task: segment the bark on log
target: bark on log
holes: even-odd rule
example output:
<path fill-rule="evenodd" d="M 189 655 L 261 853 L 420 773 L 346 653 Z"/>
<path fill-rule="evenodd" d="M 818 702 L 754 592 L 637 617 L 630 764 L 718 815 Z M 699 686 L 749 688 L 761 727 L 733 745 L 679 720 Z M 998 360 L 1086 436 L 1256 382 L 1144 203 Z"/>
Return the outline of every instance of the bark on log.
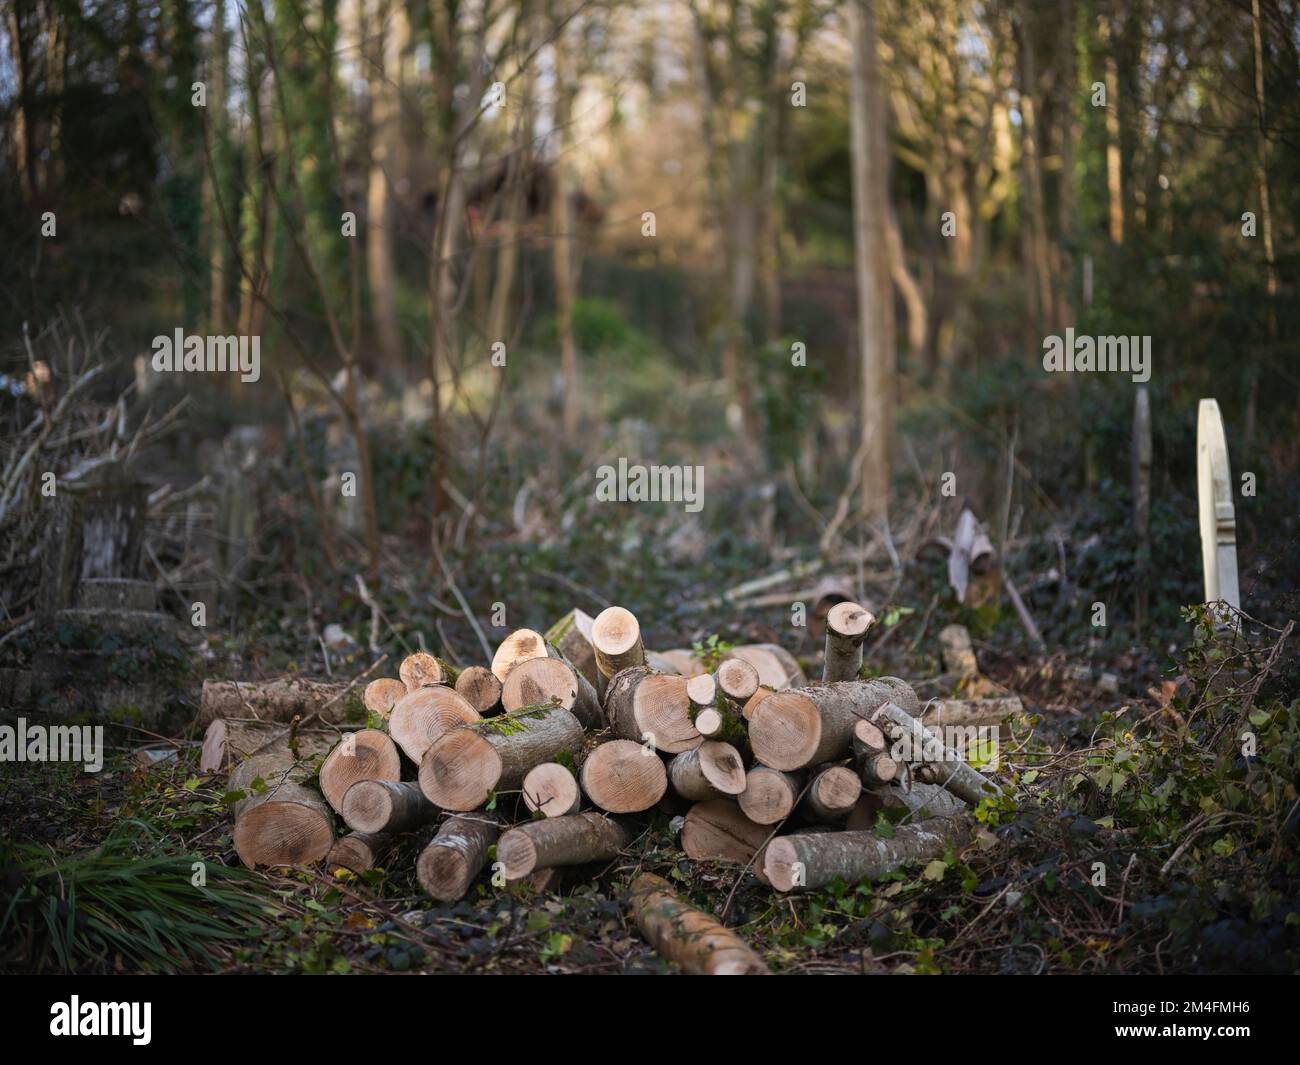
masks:
<path fill-rule="evenodd" d="M 244 761 L 229 775 L 228 790 L 245 794 L 234 806 L 235 824 L 233 838 L 235 849 L 242 862 L 250 868 L 314 863 L 326 857 L 334 841 L 333 818 L 319 791 L 305 783 L 311 778 L 311 767 L 296 760 L 287 747 L 265 751 Z"/>
<path fill-rule="evenodd" d="M 663 761 L 652 751 L 630 740 L 615 739 L 601 744 L 590 751 L 583 762 L 580 776 L 583 791 L 594 804 L 604 810 L 616 814 L 640 812 L 649 809 L 662 799 L 667 790 L 668 780 Z"/>
<path fill-rule="evenodd" d="M 599 673 L 596 664 L 595 652 L 591 640 L 591 632 L 594 619 L 576 607 L 554 624 L 545 634 L 545 640 L 562 654 L 588 682 L 595 686 L 598 682 Z"/>
<path fill-rule="evenodd" d="M 816 889 L 840 878 L 850 885 L 879 878 L 905 865 L 928 861 L 942 856 L 949 846 L 961 846 L 969 839 L 968 819 L 931 819 L 915 825 L 902 825 L 890 839 L 879 839 L 871 831 L 851 831 L 794 835 L 778 837 L 769 844 L 764 853 L 764 870 L 773 887 L 784 892 L 799 889 Z"/>
<path fill-rule="evenodd" d="M 475 665 L 462 670 L 454 685 L 455 691 L 481 715 L 486 716 L 495 712 L 500 707 L 502 692 L 502 683 L 488 668 Z"/>
<path fill-rule="evenodd" d="M 802 779 L 798 775 L 784 772 L 759 764 L 750 769 L 746 776 L 746 788 L 737 798 L 741 811 L 752 821 L 761 825 L 771 825 L 780 822 L 793 811 L 802 788 Z"/>
<path fill-rule="evenodd" d="M 668 777 L 677 794 L 688 800 L 700 801 L 727 796 L 735 796 L 744 791 L 746 781 L 744 764 L 739 753 L 729 744 L 710 740 L 693 749 L 676 755 L 669 764 Z"/>
<path fill-rule="evenodd" d="M 646 655 L 641 639 L 639 623 L 631 612 L 621 607 L 611 606 L 602 611 L 593 622 L 591 635 L 598 671 L 607 682 L 622 670 L 646 665 Z"/>
<path fill-rule="evenodd" d="M 755 757 L 764 764 L 788 771 L 841 758 L 849 753 L 853 726 L 858 719 L 869 718 L 881 705 L 891 702 L 919 709 L 915 694 L 906 683 L 896 678 L 883 677 L 868 681 L 850 682 L 778 692 L 766 698 L 753 709 L 749 722 L 749 736 Z"/>
<path fill-rule="evenodd" d="M 652 673 L 646 666 L 622 671 L 610 681 L 605 700 L 605 716 L 615 736 L 640 743 L 652 738 L 656 749 L 670 754 L 680 753 L 698 745 L 704 740 L 691 720 L 691 706 L 686 692 L 687 678 Z"/>
<path fill-rule="evenodd" d="M 501 701 L 505 712 L 512 712 L 528 706 L 558 705 L 572 712 L 585 729 L 593 730 L 603 726 L 604 720 L 594 688 L 567 662 L 559 658 L 547 658 L 526 660 L 512 668 L 502 686 Z"/>
<path fill-rule="evenodd" d="M 830 822 L 843 820 L 850 814 L 857 802 L 862 790 L 858 776 L 851 770 L 842 766 L 830 766 L 820 771 L 814 776 L 804 800 L 804 804 L 812 820 Z"/>
<path fill-rule="evenodd" d="M 807 683 L 804 673 L 795 658 L 778 644 L 754 644 L 735 647 L 725 655 L 726 659 L 739 658 L 752 664 L 759 675 L 760 683 L 776 690 L 803 686 Z"/>
<path fill-rule="evenodd" d="M 477 813 L 452 817 L 442 824 L 434 837 L 421 853 L 416 864 L 417 877 L 425 892 L 439 901 L 450 902 L 462 899 L 487 862 L 490 848 L 498 839 L 501 824 L 490 814 Z"/>
<path fill-rule="evenodd" d="M 891 809 L 907 814 L 912 822 L 935 818 L 950 818 L 967 813 L 969 809 L 963 802 L 941 788 L 921 782 L 914 782 L 907 791 L 895 784 L 866 788 L 846 823 L 849 830 L 867 830 L 875 826 L 881 813 Z"/>
<path fill-rule="evenodd" d="M 375 780 L 398 781 L 401 775 L 401 760 L 397 747 L 388 735 L 376 729 L 364 729 L 344 736 L 324 760 L 319 772 L 320 788 L 326 800 L 335 811 L 341 814 L 343 799 L 349 788 L 359 780 Z"/>
<path fill-rule="evenodd" d="M 576 716 L 561 707 L 531 707 L 449 731 L 434 740 L 420 763 L 419 781 L 424 794 L 439 807 L 453 811 L 472 811 L 485 803 L 493 791 L 517 790 L 530 769 L 564 752 L 573 753 L 582 745 L 584 732 Z"/>
<path fill-rule="evenodd" d="M 736 933 L 719 923 L 715 918 L 680 901 L 666 880 L 652 874 L 643 874 L 633 883 L 629 897 L 629 906 L 634 920 L 642 935 L 661 956 L 680 965 L 686 973 L 705 975 L 761 975 L 769 972 L 763 961 Z"/>
<path fill-rule="evenodd" d="M 294 729 L 290 722 L 283 722 L 214 718 L 209 724 L 204 736 L 200 765 L 201 772 L 227 772 L 241 761 L 270 747 L 284 747 L 291 733 L 295 736 L 299 760 L 308 761 L 328 753 L 338 740 L 338 729 Z"/>
<path fill-rule="evenodd" d="M 431 744 L 448 730 L 479 721 L 481 714 L 453 689 L 442 685 L 418 688 L 410 692 L 396 703 L 389 719 L 389 734 L 411 761 L 418 765 Z"/>
<path fill-rule="evenodd" d="M 714 799 L 694 804 L 686 815 L 681 834 L 681 848 L 690 859 L 700 861 L 717 861 L 743 865 L 747 865 L 773 832 L 770 826 L 759 824 L 748 817 L 735 801 L 728 799 Z"/>
<path fill-rule="evenodd" d="M 414 652 L 405 658 L 399 668 L 399 675 L 408 692 L 422 687 L 453 684 L 458 672 L 445 662 L 426 652 Z"/>
<path fill-rule="evenodd" d="M 862 666 L 863 654 L 862 645 L 869 628 L 875 621 L 874 616 L 856 603 L 846 602 L 837 604 L 828 612 L 823 673 L 823 683 L 857 680 Z"/>
<path fill-rule="evenodd" d="M 860 776 L 863 784 L 867 786 L 890 783 L 897 777 L 900 769 L 898 762 L 886 754 L 878 753 L 862 757 L 857 763 Z"/>
<path fill-rule="evenodd" d="M 370 682 L 364 690 L 363 701 L 367 711 L 385 719 L 389 719 L 393 706 L 407 693 L 407 688 L 401 681 L 388 678 L 381 678 Z"/>
<path fill-rule="evenodd" d="M 592 811 L 527 823 L 511 829 L 502 835 L 497 845 L 497 859 L 501 862 L 506 880 L 521 879 L 540 869 L 561 867 L 613 859 L 626 846 L 630 838 L 627 829 L 617 821 Z"/>
<path fill-rule="evenodd" d="M 286 678 L 267 682 L 204 681 L 200 699 L 200 722 L 206 724 L 217 718 L 254 718 L 266 721 L 288 721 L 297 716 L 306 717 L 315 713 L 324 722 L 337 724 L 359 716 L 357 703 L 361 700 L 345 694 L 348 685 L 295 678 Z"/>
<path fill-rule="evenodd" d="M 540 812 L 546 817 L 558 817 L 578 812 L 581 804 L 581 794 L 577 781 L 567 767 L 555 762 L 546 762 L 531 769 L 522 782 L 522 792 L 526 806 L 532 813 Z"/>
<path fill-rule="evenodd" d="M 356 872 L 363 872 L 376 868 L 392 845 L 392 837 L 385 834 L 376 834 L 360 832 L 353 832 L 341 837 L 335 842 L 326 859 L 326 869 L 331 870 L 342 868 Z"/>
<path fill-rule="evenodd" d="M 919 719 L 928 727 L 943 726 L 983 726 L 1000 725 L 1009 718 L 1022 714 L 1025 710 L 1019 697 L 1007 697 L 968 699 L 934 699 L 927 702 Z"/>
<path fill-rule="evenodd" d="M 364 780 L 351 785 L 342 799 L 342 815 L 349 828 L 355 831 L 371 833 L 398 833 L 420 827 L 438 817 L 438 809 L 423 795 L 416 781 Z"/>
<path fill-rule="evenodd" d="M 549 653 L 546 640 L 536 631 L 529 629 L 519 629 L 509 634 L 496 650 L 491 665 L 491 671 L 503 684 L 512 668 L 521 662 L 532 659 L 548 657 Z"/>
<path fill-rule="evenodd" d="M 977 806 L 982 798 L 998 796 L 1002 791 L 997 784 L 985 777 L 943 744 L 942 739 L 915 718 L 893 703 L 887 703 L 875 711 L 873 718 L 885 731 L 894 744 L 890 752 L 892 757 L 925 768 L 930 779 L 926 782 L 940 784 L 972 806 Z"/>
<path fill-rule="evenodd" d="M 742 705 L 757 692 L 759 685 L 759 676 L 757 670 L 748 662 L 741 658 L 732 658 L 724 661 L 719 664 L 715 673 L 715 680 L 719 690 L 728 697 Z"/>

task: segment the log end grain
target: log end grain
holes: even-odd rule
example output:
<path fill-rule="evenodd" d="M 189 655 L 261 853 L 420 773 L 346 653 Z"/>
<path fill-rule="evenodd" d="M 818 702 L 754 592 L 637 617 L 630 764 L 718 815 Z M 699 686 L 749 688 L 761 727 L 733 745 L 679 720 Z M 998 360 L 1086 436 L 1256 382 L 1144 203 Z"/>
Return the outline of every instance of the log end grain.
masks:
<path fill-rule="evenodd" d="M 420 763 L 419 780 L 421 790 L 430 801 L 442 809 L 453 811 L 471 811 L 485 804 L 502 777 L 503 762 L 496 748 L 484 737 L 469 729 L 455 729 L 444 733 L 431 744 Z"/>
<path fill-rule="evenodd" d="M 594 804 L 611 813 L 630 813 L 644 811 L 655 805 L 666 793 L 668 784 L 667 773 L 662 760 L 645 747 L 630 740 L 613 740 L 597 746 L 588 754 L 581 771 L 582 789 Z"/>
<path fill-rule="evenodd" d="M 407 688 L 401 681 L 388 678 L 381 678 L 370 682 L 364 690 L 363 703 L 368 711 L 384 719 L 389 719 L 393 706 L 407 693 Z"/>
<path fill-rule="evenodd" d="M 770 694 L 753 708 L 749 717 L 749 736 L 755 758 L 764 764 L 780 770 L 789 771 L 807 766 L 821 744 L 822 722 L 817 705 L 805 695 L 795 690 Z"/>
<path fill-rule="evenodd" d="M 557 817 L 576 812 L 580 806 L 581 796 L 577 781 L 567 767 L 555 762 L 548 762 L 532 768 L 525 777 L 522 786 L 524 802 L 531 812 L 540 813 L 547 817 Z"/>

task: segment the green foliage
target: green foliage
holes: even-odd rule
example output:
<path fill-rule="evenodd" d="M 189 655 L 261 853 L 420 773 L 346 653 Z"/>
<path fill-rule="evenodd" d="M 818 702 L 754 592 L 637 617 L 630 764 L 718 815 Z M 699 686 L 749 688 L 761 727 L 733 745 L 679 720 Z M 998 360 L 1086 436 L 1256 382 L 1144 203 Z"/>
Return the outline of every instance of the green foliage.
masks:
<path fill-rule="evenodd" d="M 712 634 L 702 641 L 695 641 L 692 645 L 692 650 L 696 658 L 699 659 L 705 671 L 712 673 L 716 670 L 725 656 L 733 649 L 733 645 L 723 640 L 716 634 Z"/>

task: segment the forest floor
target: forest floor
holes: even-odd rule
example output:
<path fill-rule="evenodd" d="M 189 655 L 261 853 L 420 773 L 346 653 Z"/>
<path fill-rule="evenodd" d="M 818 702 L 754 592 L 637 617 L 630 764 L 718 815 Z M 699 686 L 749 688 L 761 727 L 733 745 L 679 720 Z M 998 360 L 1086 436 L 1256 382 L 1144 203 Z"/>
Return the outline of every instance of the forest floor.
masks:
<path fill-rule="evenodd" d="M 961 853 L 867 884 L 782 896 L 737 867 L 685 859 L 668 815 L 653 811 L 628 851 L 602 869 L 578 869 L 547 893 L 480 882 L 456 905 L 436 905 L 419 889 L 413 870 L 422 839 L 411 838 L 376 872 L 333 876 L 319 868 L 250 873 L 235 858 L 223 778 L 199 774 L 195 693 L 203 675 L 258 676 L 320 671 L 324 663 L 304 651 L 301 622 L 266 612 L 217 640 L 211 662 L 190 657 L 174 728 L 175 756 L 145 767 L 137 752 L 165 738 L 130 723 L 110 728 L 110 754 L 100 774 L 58 764 L 25 765 L 3 775 L 0 798 L 5 813 L 4 876 L 12 902 L 4 918 L 4 970 L 300 972 L 628 972 L 665 970 L 620 905 L 626 886 L 642 870 L 663 874 L 700 907 L 722 915 L 779 972 L 1083 972 L 1294 971 L 1300 958 L 1296 770 L 1300 704 L 1294 701 L 1296 666 L 1276 669 L 1280 632 L 1247 620 L 1235 642 L 1216 634 L 1205 613 L 1187 615 L 1176 655 L 1103 641 L 1075 653 L 1031 654 L 1010 609 L 959 607 L 944 590 L 943 564 L 914 562 L 872 594 L 888 604 L 865 660 L 871 672 L 898 675 L 937 696 L 938 630 L 952 620 L 971 624 L 986 688 L 1020 696 L 1026 711 L 1001 753 L 998 779 L 1010 784 L 1005 801 L 982 808 L 976 842 Z M 714 635 L 733 643 L 790 639 L 789 608 L 698 607 L 699 596 L 757 571 L 742 552 L 692 571 L 624 558 L 621 570 L 641 577 L 618 598 L 645 619 L 648 646 L 688 646 Z M 511 624 L 545 625 L 573 605 L 599 609 L 604 600 L 551 553 L 513 545 L 481 553 L 456 571 L 472 602 L 491 602 L 497 581 L 511 582 Z M 390 634 L 402 642 L 430 618 L 427 603 L 391 602 L 389 616 L 412 618 Z M 437 628 L 449 652 L 470 662 L 471 629 L 444 616 Z M 336 679 L 365 672 L 374 657 L 359 649 L 330 663 Z M 795 648 L 810 676 L 819 674 L 813 640 L 805 633 Z M 1254 757 L 1238 752 L 1242 724 L 1257 737 Z"/>

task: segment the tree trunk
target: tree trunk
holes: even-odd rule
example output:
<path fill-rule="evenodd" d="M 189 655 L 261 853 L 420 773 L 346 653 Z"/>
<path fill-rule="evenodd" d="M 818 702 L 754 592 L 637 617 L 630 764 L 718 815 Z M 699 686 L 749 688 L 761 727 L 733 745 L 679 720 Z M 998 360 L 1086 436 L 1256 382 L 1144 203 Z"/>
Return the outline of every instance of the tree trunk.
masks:
<path fill-rule="evenodd" d="M 609 812 L 618 814 L 639 812 L 649 809 L 662 799 L 667 790 L 668 780 L 664 764 L 653 752 L 630 740 L 616 739 L 600 744 L 587 754 L 581 769 L 582 790 L 594 804 Z"/>
<path fill-rule="evenodd" d="M 744 764 L 738 751 L 730 744 L 709 740 L 690 750 L 676 755 L 669 764 L 668 773 L 669 779 L 676 793 L 685 799 L 699 801 L 726 796 L 737 796 L 745 790 L 746 778 Z"/>
<path fill-rule="evenodd" d="M 755 757 L 763 764 L 789 771 L 841 758 L 849 753 L 853 726 L 858 719 L 868 718 L 881 706 L 892 701 L 919 712 L 919 704 L 912 689 L 898 678 L 883 677 L 868 681 L 850 682 L 778 692 L 763 700 L 752 712 L 749 723 L 749 734 Z"/>
<path fill-rule="evenodd" d="M 546 762 L 530 770 L 523 780 L 522 789 L 524 801 L 530 812 L 541 813 L 548 818 L 568 815 L 579 811 L 581 804 L 581 792 L 572 771 L 557 762 Z"/>
<path fill-rule="evenodd" d="M 851 885 L 867 880 L 876 880 L 903 866 L 928 861 L 942 856 L 949 846 L 962 846 L 970 836 L 966 820 L 932 819 L 913 825 L 901 826 L 890 839 L 879 839 L 870 830 L 791 835 L 775 838 L 764 852 L 764 870 L 773 887 L 782 892 L 823 887 L 839 877 Z"/>
<path fill-rule="evenodd" d="M 493 792 L 519 789 L 528 771 L 564 752 L 573 753 L 582 745 L 584 732 L 575 715 L 560 707 L 531 707 L 447 732 L 433 742 L 420 762 L 419 781 L 424 794 L 439 807 L 453 811 L 470 811 L 485 804 Z"/>
<path fill-rule="evenodd" d="M 1124 238 L 1124 210 L 1122 168 L 1122 135 L 1119 111 L 1119 86 L 1118 65 L 1115 53 L 1116 46 L 1109 16 L 1103 14 L 1098 22 L 1102 45 L 1106 52 L 1104 83 L 1106 95 L 1106 115 L 1105 122 L 1107 142 L 1106 151 L 1107 184 L 1109 205 L 1108 222 L 1110 241 L 1116 245 L 1122 245 Z"/>
<path fill-rule="evenodd" d="M 718 922 L 715 918 L 689 906 L 678 899 L 667 881 L 653 874 L 643 874 L 633 883 L 629 896 L 629 909 L 640 932 L 661 956 L 680 965 L 685 972 L 697 975 L 765 975 L 770 972 L 760 957 L 735 933 Z"/>
<path fill-rule="evenodd" d="M 567 156 L 570 138 L 572 90 L 568 82 L 568 64 L 565 26 L 556 25 L 552 43 L 555 103 L 554 124 L 558 142 L 556 159 L 553 167 L 554 185 L 551 208 L 551 223 L 553 234 L 553 264 L 556 299 L 557 330 L 559 338 L 564 391 L 562 426 L 565 440 L 571 443 L 577 440 L 579 402 L 577 356 L 573 330 L 573 311 L 576 283 L 574 264 L 575 221 L 573 211 L 573 187 L 570 162 Z"/>
<path fill-rule="evenodd" d="M 875 621 L 874 615 L 853 602 L 835 604 L 827 614 L 823 682 L 828 683 L 857 680 L 862 667 L 863 654 L 862 646 L 869 628 Z"/>
<path fill-rule="evenodd" d="M 435 819 L 438 815 L 438 809 L 424 797 L 416 781 L 362 780 L 354 784 L 347 790 L 342 801 L 342 815 L 349 828 L 359 832 L 377 833 L 381 832 L 398 833 L 417 828 Z"/>
<path fill-rule="evenodd" d="M 362 780 L 399 781 L 401 773 L 401 762 L 397 747 L 386 733 L 374 729 L 364 729 L 346 735 L 327 756 L 319 771 L 319 782 L 322 793 L 332 809 L 341 814 L 344 796 L 353 784 Z"/>
<path fill-rule="evenodd" d="M 389 0 L 375 0 L 370 26 L 370 41 L 366 44 L 369 89 L 371 142 L 367 197 L 366 244 L 367 277 L 380 351 L 390 373 L 402 369 L 402 346 L 397 310 L 397 276 L 395 242 L 397 215 L 392 191 L 400 148 L 398 69 L 405 36 L 409 35 L 404 3 L 390 5 Z"/>
<path fill-rule="evenodd" d="M 490 847 L 497 842 L 500 831 L 500 824 L 490 814 L 476 814 L 472 816 L 454 816 L 443 823 L 435 836 L 418 857 L 416 867 L 417 877 L 425 892 L 439 901 L 452 902 L 463 898 L 472 883 L 487 863 Z"/>
<path fill-rule="evenodd" d="M 480 715 L 463 697 L 444 685 L 415 688 L 395 703 L 388 721 L 389 734 L 410 760 L 418 765 L 431 745 L 448 730 L 480 721 Z"/>
<path fill-rule="evenodd" d="M 325 858 L 334 843 L 333 817 L 319 792 L 306 783 L 311 777 L 311 767 L 296 760 L 286 747 L 260 753 L 244 761 L 231 773 L 227 791 L 245 793 L 234 805 L 235 825 L 233 835 L 234 848 L 247 867 L 310 864 Z"/>
<path fill-rule="evenodd" d="M 849 0 L 848 13 L 852 60 L 851 83 L 851 133 L 855 263 L 859 319 L 858 338 L 861 361 L 861 442 L 862 446 L 861 509 L 865 518 L 878 519 L 887 515 L 890 484 L 895 394 L 895 323 L 889 272 L 886 221 L 889 209 L 886 134 L 887 127 L 879 67 L 875 4 L 866 0 Z"/>
<path fill-rule="evenodd" d="M 617 821 L 593 812 L 531 822 L 511 829 L 502 835 L 497 847 L 497 854 L 507 880 L 519 880 L 541 869 L 578 865 L 615 858 L 630 840 L 629 831 Z"/>

